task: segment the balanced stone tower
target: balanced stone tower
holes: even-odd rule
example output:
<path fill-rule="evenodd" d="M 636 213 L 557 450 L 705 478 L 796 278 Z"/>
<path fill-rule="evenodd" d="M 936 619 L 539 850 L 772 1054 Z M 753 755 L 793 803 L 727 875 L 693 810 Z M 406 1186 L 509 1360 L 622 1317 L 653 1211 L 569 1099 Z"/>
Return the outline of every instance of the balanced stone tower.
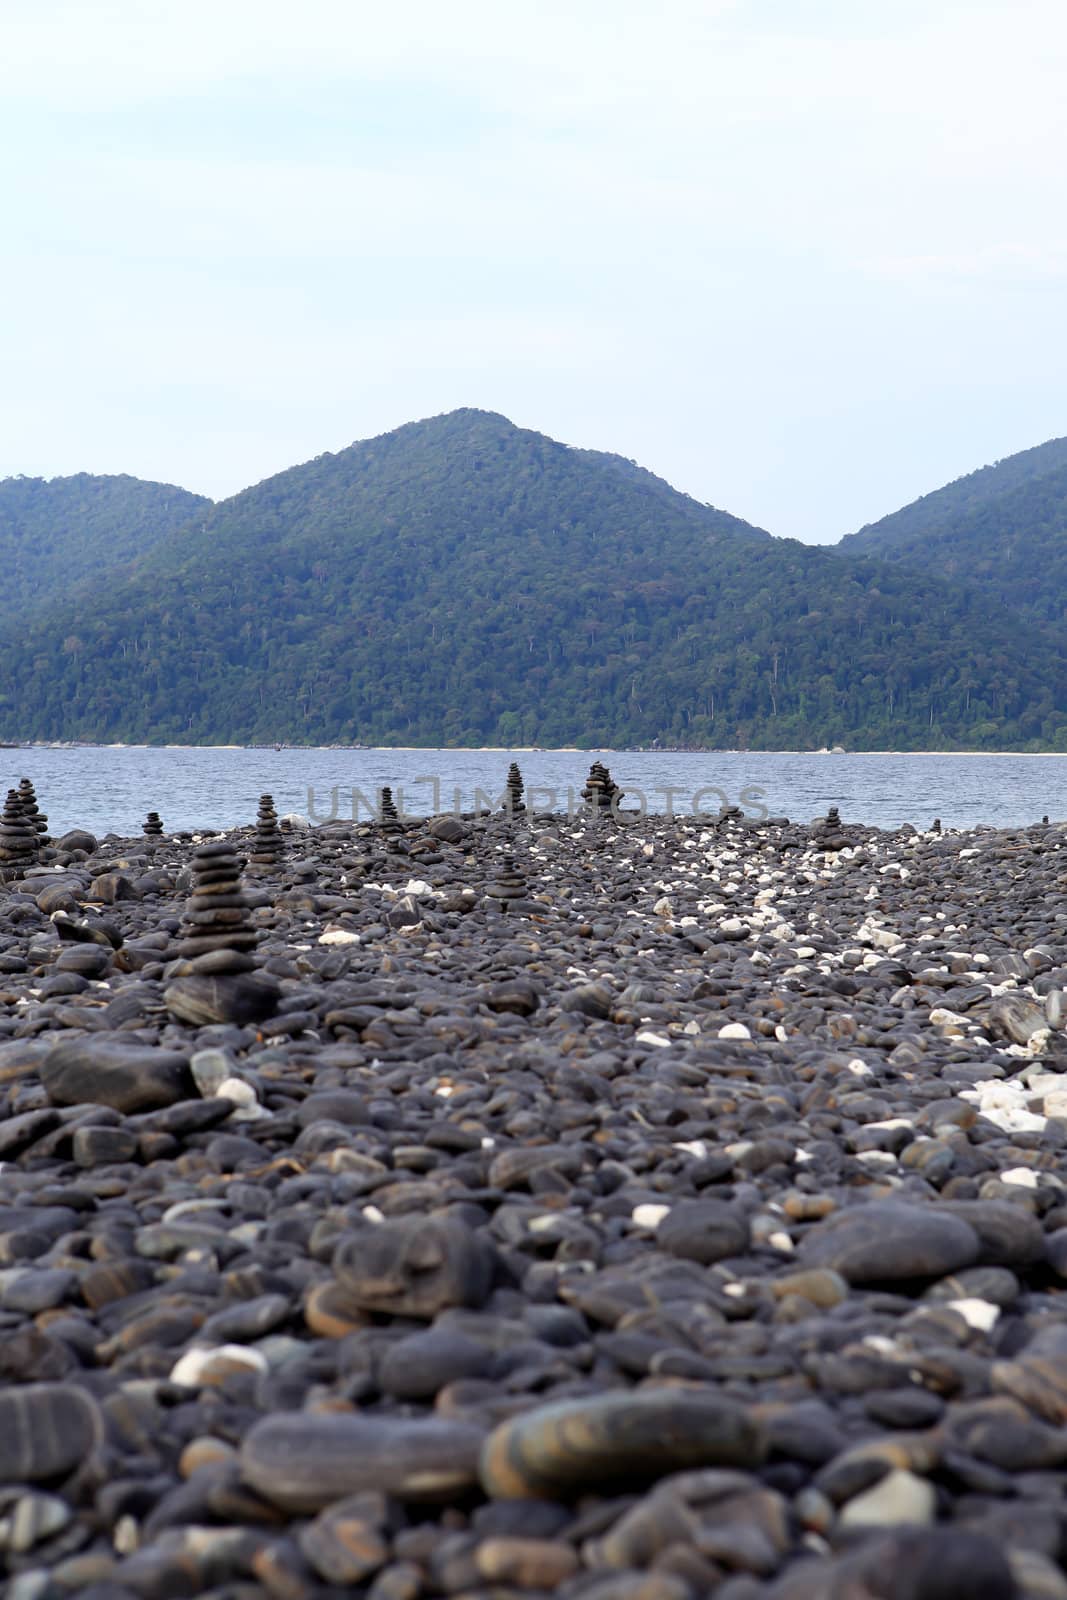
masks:
<path fill-rule="evenodd" d="M 22 801 L 17 790 L 9 789 L 0 820 L 0 874 L 6 877 L 19 876 L 26 868 L 36 863 L 38 848 L 38 833 L 33 819 L 25 814 Z"/>
<path fill-rule="evenodd" d="M 38 836 L 37 842 L 39 847 L 44 847 L 51 842 L 48 833 L 48 820 L 46 815 L 40 811 L 33 783 L 25 777 L 19 781 L 18 790 L 24 813 L 35 828 Z"/>
<path fill-rule="evenodd" d="M 527 885 L 522 873 L 517 869 L 511 855 L 505 854 L 502 861 L 502 869 L 496 880 L 487 885 L 485 892 L 487 900 L 493 909 L 506 913 L 514 902 L 524 900 L 527 895 Z"/>
<path fill-rule="evenodd" d="M 179 958 L 168 970 L 164 999 L 168 1010 L 177 1020 L 200 1026 L 216 1023 L 232 1023 L 241 1026 L 261 1020 L 276 1011 L 280 989 L 271 977 L 255 971 L 253 952 L 261 937 L 252 924 L 241 883 L 240 862 L 230 842 L 218 841 L 201 844 L 192 859 L 193 889 L 185 907 L 177 953 Z"/>
<path fill-rule="evenodd" d="M 143 834 L 148 838 L 157 838 L 162 836 L 164 832 L 164 826 L 158 813 L 150 810 L 142 827 Z"/>
<path fill-rule="evenodd" d="M 822 851 L 835 852 L 846 847 L 849 841 L 843 829 L 837 805 L 831 805 L 828 809 L 826 817 L 816 825 L 816 847 Z"/>
<path fill-rule="evenodd" d="M 379 820 L 382 831 L 386 833 L 394 834 L 401 831 L 400 817 L 394 801 L 391 788 L 383 785 L 379 797 Z"/>
<path fill-rule="evenodd" d="M 613 804 L 617 805 L 623 798 L 623 792 L 614 782 L 607 767 L 598 760 L 592 763 L 586 784 L 582 791 L 582 797 L 594 815 L 611 811 Z"/>
<path fill-rule="evenodd" d="M 512 762 L 509 767 L 506 780 L 505 809 L 508 814 L 514 815 L 525 811 L 524 796 L 524 785 L 522 775 L 517 763 Z"/>
<path fill-rule="evenodd" d="M 269 869 L 275 867 L 285 854 L 285 843 L 278 821 L 272 795 L 264 794 L 260 797 L 255 827 L 256 833 L 249 861 L 250 868 Z"/>

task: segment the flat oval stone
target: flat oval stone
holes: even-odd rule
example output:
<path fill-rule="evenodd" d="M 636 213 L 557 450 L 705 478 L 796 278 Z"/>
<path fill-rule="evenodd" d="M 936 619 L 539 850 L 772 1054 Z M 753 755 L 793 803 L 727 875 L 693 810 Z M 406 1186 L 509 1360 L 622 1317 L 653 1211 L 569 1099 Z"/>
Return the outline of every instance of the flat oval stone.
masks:
<path fill-rule="evenodd" d="M 52 1105 L 63 1106 L 93 1103 L 107 1106 L 126 1114 L 145 1112 L 170 1105 L 195 1094 L 186 1056 L 179 1052 L 118 1042 L 113 1038 L 74 1039 L 54 1047 L 40 1068 L 41 1080 Z"/>
<path fill-rule="evenodd" d="M 239 1026 L 260 1021 L 275 1013 L 280 992 L 267 975 L 238 970 L 242 964 L 236 946 L 244 939 L 254 943 L 255 935 L 233 935 L 228 937 L 226 960 L 231 970 L 217 975 L 194 975 L 177 977 L 165 990 L 164 999 L 168 1009 L 178 1020 L 198 1027 L 229 1023 Z M 198 954 L 190 948 L 201 941 L 185 940 L 182 952 L 189 955 Z"/>
<path fill-rule="evenodd" d="M 710 1391 L 687 1388 L 663 1388 L 603 1395 L 541 1406 L 498 1425 L 485 1443 L 479 1471 L 485 1493 L 498 1498 L 556 1498 L 657 1479 L 665 1473 L 698 1467 L 719 1465 L 754 1467 L 761 1463 L 766 1449 L 763 1426 L 744 1406 Z"/>
<path fill-rule="evenodd" d="M 478 1483 L 478 1455 L 485 1438 L 484 1430 L 463 1422 L 344 1414 L 279 1413 L 254 1425 L 242 1444 L 239 1458 L 242 1480 L 276 1506 L 297 1513 L 316 1512 L 338 1500 L 368 1490 L 379 1490 L 408 1500 L 431 1501 L 446 1499 Z"/>
<path fill-rule="evenodd" d="M 941 1277 L 974 1264 L 981 1250 L 976 1230 L 960 1218 L 934 1208 L 890 1202 L 869 1202 L 835 1214 L 814 1226 L 801 1245 L 799 1257 L 805 1267 L 829 1267 L 853 1284 Z"/>
<path fill-rule="evenodd" d="M 727 1257 L 744 1254 L 750 1244 L 748 1223 L 723 1201 L 708 1199 L 683 1201 L 674 1206 L 660 1224 L 656 1234 L 657 1246 L 671 1255 L 709 1265 Z"/>
<path fill-rule="evenodd" d="M 360 1309 L 431 1319 L 449 1306 L 476 1309 L 485 1303 L 491 1284 L 495 1257 L 491 1244 L 456 1219 L 419 1216 L 399 1218 L 364 1228 L 340 1240 L 332 1264 L 347 1299 Z"/>
<path fill-rule="evenodd" d="M 975 1530 L 942 1525 L 930 1528 L 903 1528 L 863 1543 L 857 1554 L 848 1557 L 842 1577 L 842 1593 L 857 1582 L 864 1586 L 858 1591 L 896 1597 L 921 1597 L 925 1600 L 1010 1600 L 1021 1600 L 1022 1591 L 1016 1587 L 1008 1557 L 996 1539 Z"/>
<path fill-rule="evenodd" d="M 937 1209 L 964 1221 L 973 1228 L 979 1239 L 981 1249 L 980 1264 L 1011 1268 L 1027 1266 L 1042 1260 L 1045 1254 L 1045 1235 L 1035 1216 L 1022 1206 L 1000 1200 L 976 1200 L 972 1201 L 943 1201 Z"/>
<path fill-rule="evenodd" d="M 0 1391 L 0 1483 L 34 1483 L 64 1476 L 86 1460 L 103 1437 L 103 1419 L 95 1401 L 86 1391 L 69 1384 L 41 1383 Z"/>
<path fill-rule="evenodd" d="M 444 1328 L 433 1327 L 402 1339 L 386 1348 L 379 1366 L 378 1383 L 384 1393 L 404 1401 L 429 1400 L 448 1384 L 462 1378 L 486 1376 L 492 1358 L 482 1344 L 460 1333 Z"/>

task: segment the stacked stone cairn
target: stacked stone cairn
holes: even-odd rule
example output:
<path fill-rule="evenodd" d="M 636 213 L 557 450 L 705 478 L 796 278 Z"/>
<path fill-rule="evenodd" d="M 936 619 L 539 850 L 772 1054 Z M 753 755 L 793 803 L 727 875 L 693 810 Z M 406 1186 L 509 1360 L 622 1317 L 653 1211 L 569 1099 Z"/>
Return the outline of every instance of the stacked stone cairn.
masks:
<path fill-rule="evenodd" d="M 525 812 L 524 795 L 524 782 L 517 763 L 512 762 L 509 767 L 507 775 L 504 809 L 510 816 Z"/>
<path fill-rule="evenodd" d="M 391 834 L 395 834 L 401 831 L 400 817 L 393 799 L 392 791 L 389 786 L 382 786 L 379 797 L 379 820 L 382 831 Z"/>
<path fill-rule="evenodd" d="M 527 892 L 526 879 L 517 867 L 511 854 L 504 854 L 502 862 L 502 869 L 495 880 L 488 885 L 485 892 L 487 900 L 492 908 L 504 914 L 518 902 L 526 900 Z"/>
<path fill-rule="evenodd" d="M 157 838 L 163 836 L 164 830 L 162 821 L 158 813 L 150 810 L 142 827 L 142 831 L 146 838 Z"/>
<path fill-rule="evenodd" d="M 848 838 L 844 832 L 837 805 L 830 805 L 826 816 L 817 826 L 817 848 L 826 851 L 837 851 L 847 846 Z"/>
<path fill-rule="evenodd" d="M 9 789 L 0 820 L 0 874 L 5 878 L 17 877 L 27 868 L 36 863 L 38 850 L 38 833 L 33 819 L 25 814 L 21 797 L 16 789 Z"/>
<path fill-rule="evenodd" d="M 27 778 L 22 778 L 19 783 L 18 790 L 24 813 L 36 829 L 38 846 L 43 848 L 51 842 L 48 832 L 48 820 L 46 815 L 40 811 L 33 783 Z"/>
<path fill-rule="evenodd" d="M 623 792 L 614 782 L 607 767 L 598 760 L 592 763 L 586 784 L 582 791 L 582 797 L 593 814 L 597 816 L 611 812 L 613 805 L 617 806 L 623 797 Z"/>
<path fill-rule="evenodd" d="M 285 842 L 279 824 L 272 796 L 268 793 L 260 796 L 255 826 L 256 832 L 249 863 L 251 868 L 268 870 L 276 866 L 285 854 Z"/>
<path fill-rule="evenodd" d="M 186 905 L 177 952 L 179 959 L 168 968 L 164 998 L 168 1011 L 180 1021 L 199 1026 L 230 1022 L 240 1026 L 262 1020 L 276 1010 L 280 991 L 272 978 L 254 971 L 253 951 L 261 938 L 251 922 L 241 882 L 241 864 L 230 842 L 214 841 L 200 845 L 192 859 L 193 890 Z"/>

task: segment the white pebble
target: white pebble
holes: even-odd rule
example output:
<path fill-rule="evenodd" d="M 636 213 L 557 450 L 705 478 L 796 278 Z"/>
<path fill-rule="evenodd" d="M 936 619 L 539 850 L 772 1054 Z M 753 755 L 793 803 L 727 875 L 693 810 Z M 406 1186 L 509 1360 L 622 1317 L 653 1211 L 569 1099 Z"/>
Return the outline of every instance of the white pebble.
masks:
<path fill-rule="evenodd" d="M 211 1348 L 194 1348 L 187 1351 L 180 1357 L 170 1372 L 170 1381 L 188 1387 L 199 1387 L 206 1378 L 224 1362 L 227 1366 L 242 1367 L 252 1373 L 259 1374 L 267 1371 L 267 1362 L 260 1352 L 241 1345 L 226 1344 Z"/>
<path fill-rule="evenodd" d="M 751 1039 L 751 1034 L 746 1024 L 733 1022 L 726 1024 L 719 1029 L 718 1037 L 726 1039 Z"/>
<path fill-rule="evenodd" d="M 652 1203 L 642 1203 L 633 1208 L 630 1219 L 638 1226 L 653 1229 L 657 1228 L 672 1208 L 666 1204 Z"/>
<path fill-rule="evenodd" d="M 970 1327 L 987 1333 L 995 1326 L 1000 1314 L 1000 1308 L 992 1303 L 973 1296 L 948 1302 L 949 1308 L 959 1313 Z"/>
<path fill-rule="evenodd" d="M 216 1089 L 214 1097 L 228 1099 L 238 1106 L 247 1107 L 259 1104 L 254 1088 L 244 1080 L 231 1076 L 223 1080 Z"/>
<path fill-rule="evenodd" d="M 908 1471 L 897 1468 L 890 1471 L 871 1488 L 857 1495 L 844 1506 L 839 1514 L 838 1523 L 840 1527 L 926 1525 L 934 1520 L 936 1508 L 936 1490 L 926 1479 Z"/>

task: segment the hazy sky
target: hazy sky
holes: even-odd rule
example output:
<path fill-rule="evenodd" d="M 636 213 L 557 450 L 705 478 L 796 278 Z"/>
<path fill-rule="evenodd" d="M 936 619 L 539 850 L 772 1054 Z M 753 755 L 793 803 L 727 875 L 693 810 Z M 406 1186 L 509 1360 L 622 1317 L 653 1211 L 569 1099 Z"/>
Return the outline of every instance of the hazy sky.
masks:
<path fill-rule="evenodd" d="M 1067 9 L 1062 0 L 410 0 L 69 0 L 0 0 L 0 473 L 130 472 L 222 496 L 298 461 L 460 404 L 496 410 L 565 441 L 629 455 L 691 493 L 781 534 L 831 540 L 970 469 L 1067 431 Z"/>

